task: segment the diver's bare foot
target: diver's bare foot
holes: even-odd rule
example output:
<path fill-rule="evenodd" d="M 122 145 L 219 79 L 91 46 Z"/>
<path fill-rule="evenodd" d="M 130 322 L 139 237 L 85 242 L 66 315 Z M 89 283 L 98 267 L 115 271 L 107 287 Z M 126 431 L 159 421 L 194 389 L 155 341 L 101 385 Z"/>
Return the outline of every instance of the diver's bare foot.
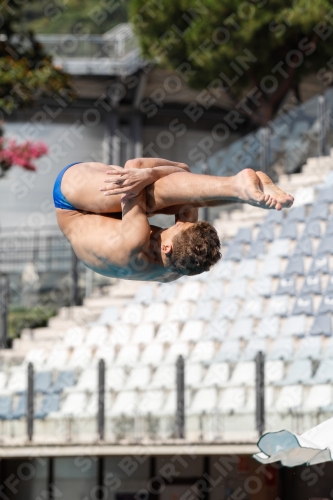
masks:
<path fill-rule="evenodd" d="M 294 202 L 294 198 L 290 195 L 284 192 L 277 186 L 273 182 L 268 175 L 261 171 L 257 171 L 256 173 L 260 180 L 262 185 L 262 190 L 264 193 L 269 195 L 277 201 L 275 209 L 280 210 L 283 208 L 290 208 Z"/>
<path fill-rule="evenodd" d="M 277 201 L 269 192 L 264 192 L 263 188 L 263 184 L 255 171 L 251 169 L 244 169 L 238 173 L 235 177 L 236 183 L 236 190 L 239 200 L 248 204 L 261 208 L 268 209 L 273 209 L 275 208 L 282 209 L 277 207 Z"/>

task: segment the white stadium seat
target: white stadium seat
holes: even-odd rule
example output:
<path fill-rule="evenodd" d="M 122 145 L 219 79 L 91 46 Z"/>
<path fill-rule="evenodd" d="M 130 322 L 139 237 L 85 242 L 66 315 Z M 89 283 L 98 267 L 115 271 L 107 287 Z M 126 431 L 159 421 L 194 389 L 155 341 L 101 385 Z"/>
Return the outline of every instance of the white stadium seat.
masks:
<path fill-rule="evenodd" d="M 327 384 L 323 385 L 315 385 L 311 386 L 308 394 L 304 401 L 302 409 L 306 412 L 314 411 L 316 412 L 320 409 L 329 405 L 332 403 L 332 390 L 331 385 Z"/>
<path fill-rule="evenodd" d="M 250 339 L 253 333 L 253 322 L 252 318 L 242 318 L 237 320 L 232 324 L 228 338 L 233 339 Z"/>
<path fill-rule="evenodd" d="M 119 366 L 133 366 L 138 362 L 140 354 L 139 346 L 130 344 L 122 347 L 118 353 L 117 357 L 116 358 L 115 364 Z"/>
<path fill-rule="evenodd" d="M 230 387 L 224 389 L 221 394 L 218 403 L 218 407 L 221 413 L 227 413 L 236 412 L 244 408 L 246 399 L 245 388 L 243 387 Z"/>
<path fill-rule="evenodd" d="M 246 296 L 247 283 L 246 279 L 242 278 L 238 278 L 230 282 L 228 290 L 228 297 L 235 298 L 239 297 L 240 298 L 244 299 Z"/>
<path fill-rule="evenodd" d="M 199 389 L 196 393 L 187 411 L 189 415 L 206 413 L 213 410 L 217 408 L 217 400 L 218 402 L 217 390 L 214 388 L 207 388 L 203 389 Z"/>
<path fill-rule="evenodd" d="M 95 325 L 97 326 L 92 326 L 89 331 L 86 338 L 86 344 L 89 346 L 102 346 L 106 344 L 108 335 L 108 329 L 106 326 L 100 325 Z"/>
<path fill-rule="evenodd" d="M 150 384 L 149 385 L 149 389 L 169 389 L 175 390 L 176 384 L 176 367 L 173 363 L 169 365 L 162 365 L 158 367 L 154 375 Z"/>
<path fill-rule="evenodd" d="M 262 318 L 256 328 L 255 333 L 258 337 L 271 338 L 275 338 L 278 336 L 279 332 L 279 326 L 280 318 L 277 316 L 264 316 L 266 317 Z"/>
<path fill-rule="evenodd" d="M 181 285 L 178 297 L 179 302 L 180 301 L 197 301 L 200 295 L 202 287 L 202 284 L 198 281 L 190 281 L 192 282 L 185 283 Z"/>
<path fill-rule="evenodd" d="M 168 314 L 168 321 L 175 321 L 184 322 L 190 319 L 190 318 L 193 313 L 194 309 L 194 305 L 189 301 L 184 301 L 180 302 L 176 301 L 170 308 Z"/>
<path fill-rule="evenodd" d="M 230 371 L 229 364 L 225 362 L 218 362 L 214 363 L 211 363 L 208 368 L 207 372 L 204 378 L 200 384 L 200 386 L 206 387 L 223 386 L 228 382 L 229 376 Z"/>
<path fill-rule="evenodd" d="M 107 391 L 113 391 L 117 392 L 123 390 L 125 386 L 126 381 L 126 377 L 125 368 L 121 367 L 107 366 L 106 369 L 105 382 L 105 386 Z"/>
<path fill-rule="evenodd" d="M 151 323 L 143 323 L 135 327 L 131 340 L 132 343 L 139 344 L 147 344 L 152 342 L 154 338 L 155 332 L 155 328 L 153 324 Z"/>
<path fill-rule="evenodd" d="M 138 410 L 138 393 L 135 391 L 123 391 L 118 393 L 115 400 L 111 406 L 108 414 L 113 417 L 124 415 L 128 415 L 133 416 L 137 414 Z"/>
<path fill-rule="evenodd" d="M 195 342 L 199 341 L 202 337 L 203 335 L 204 325 L 203 321 L 189 320 L 184 325 L 181 332 L 179 339 L 182 341 L 190 341 Z"/>
<path fill-rule="evenodd" d="M 63 416 L 72 417 L 76 416 L 79 417 L 83 415 L 85 410 L 87 407 L 87 403 L 88 399 L 87 395 L 83 392 L 74 392 L 67 394 L 64 401 L 61 406 L 60 410 L 57 415 L 58 417 Z"/>
<path fill-rule="evenodd" d="M 110 343 L 114 345 L 119 345 L 117 344 L 123 345 L 129 343 L 132 333 L 132 329 L 131 325 L 118 322 L 112 326 L 111 334 L 110 332 L 109 339 Z"/>
<path fill-rule="evenodd" d="M 215 351 L 215 346 L 213 341 L 198 341 L 190 355 L 190 358 L 192 363 L 199 362 L 209 362 L 213 359 Z"/>
<path fill-rule="evenodd" d="M 198 363 L 191 363 L 187 362 L 185 366 L 185 386 L 194 389 L 200 386 L 201 383 L 203 378 L 203 368 L 202 364 Z"/>
<path fill-rule="evenodd" d="M 178 322 L 165 322 L 159 327 L 156 336 L 156 341 L 160 342 L 171 343 L 175 342 L 179 337 L 179 333 L 180 327 Z"/>
<path fill-rule="evenodd" d="M 130 304 L 125 307 L 125 308 L 122 315 L 122 321 L 126 324 L 134 325 L 138 325 L 142 320 L 143 312 L 143 306 L 139 304 Z"/>
<path fill-rule="evenodd" d="M 303 385 L 290 385 L 282 387 L 281 391 L 276 400 L 274 406 L 274 410 L 282 413 L 287 412 L 293 409 L 301 408 L 303 400 Z"/>
<path fill-rule="evenodd" d="M 132 369 L 129 375 L 126 383 L 125 390 L 137 390 L 139 389 L 144 390 L 148 386 L 151 379 L 151 372 L 150 368 L 146 366 L 136 367 Z"/>
<path fill-rule="evenodd" d="M 142 364 L 157 366 L 163 361 L 164 355 L 164 348 L 163 344 L 159 343 L 153 343 L 155 344 L 148 345 L 146 346 L 141 355 L 141 359 L 140 360 Z"/>
<path fill-rule="evenodd" d="M 255 362 L 240 362 L 237 363 L 231 376 L 228 384 L 231 386 L 240 386 L 244 385 L 251 386 L 255 385 Z"/>
<path fill-rule="evenodd" d="M 144 310 L 143 321 L 146 323 L 162 324 L 165 321 L 167 313 L 167 306 L 165 303 L 161 302 L 155 302 L 151 304 Z"/>
<path fill-rule="evenodd" d="M 155 390 L 151 390 L 145 392 L 142 396 L 141 400 L 139 401 L 138 408 L 138 414 L 145 415 L 152 414 L 153 416 L 159 413 L 163 409 L 165 398 L 163 391 Z"/>
<path fill-rule="evenodd" d="M 189 355 L 190 350 L 189 348 L 189 344 L 185 342 L 175 342 L 173 343 L 172 343 L 167 352 L 165 358 L 165 362 L 168 363 L 175 363 L 179 355 L 182 355 L 186 359 Z"/>
<path fill-rule="evenodd" d="M 67 366 L 67 367 L 72 368 L 84 368 L 89 366 L 90 365 L 91 367 L 93 353 L 91 348 L 84 345 L 83 346 L 77 347 L 74 348 L 72 353 L 68 361 Z"/>

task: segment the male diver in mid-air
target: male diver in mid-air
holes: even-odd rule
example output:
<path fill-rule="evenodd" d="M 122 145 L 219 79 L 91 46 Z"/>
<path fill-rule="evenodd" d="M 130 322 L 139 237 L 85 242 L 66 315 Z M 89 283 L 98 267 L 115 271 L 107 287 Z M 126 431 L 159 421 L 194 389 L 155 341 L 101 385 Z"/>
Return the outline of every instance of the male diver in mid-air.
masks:
<path fill-rule="evenodd" d="M 64 168 L 57 177 L 53 193 L 59 227 L 70 242 L 78 258 L 88 267 L 105 276 L 134 280 L 168 282 L 173 281 L 184 275 L 196 275 L 206 271 L 221 258 L 219 237 L 214 227 L 206 221 L 198 222 L 198 206 L 216 206 L 234 202 L 247 203 L 260 208 L 280 210 L 293 204 L 294 198 L 280 190 L 265 173 L 246 169 L 231 177 L 223 177 L 193 174 L 187 165 L 158 158 L 142 158 L 129 161 L 122 167 L 92 162 L 75 163 Z M 175 214 L 175 225 L 165 229 L 148 224 L 148 217 L 158 213 Z"/>

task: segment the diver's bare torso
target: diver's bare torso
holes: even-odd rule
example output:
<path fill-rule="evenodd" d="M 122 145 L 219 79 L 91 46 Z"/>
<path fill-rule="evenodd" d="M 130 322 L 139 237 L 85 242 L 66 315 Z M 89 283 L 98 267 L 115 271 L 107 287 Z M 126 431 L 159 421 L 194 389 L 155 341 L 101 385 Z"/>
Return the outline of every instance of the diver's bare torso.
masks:
<path fill-rule="evenodd" d="M 130 255 L 125 248 L 121 248 L 120 235 L 121 214 L 94 214 L 71 210 L 65 210 L 57 208 L 56 213 L 59 227 L 70 242 L 78 258 L 89 268 L 100 274 L 105 276 L 130 280 L 168 282 L 178 279 L 179 275 L 154 262 L 152 257 L 142 252 Z"/>

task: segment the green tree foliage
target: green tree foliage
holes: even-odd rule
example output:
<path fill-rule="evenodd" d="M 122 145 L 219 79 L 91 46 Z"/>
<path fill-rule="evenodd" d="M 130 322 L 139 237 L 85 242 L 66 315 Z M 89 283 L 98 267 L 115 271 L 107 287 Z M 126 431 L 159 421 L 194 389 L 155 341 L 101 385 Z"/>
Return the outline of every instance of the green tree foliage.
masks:
<path fill-rule="evenodd" d="M 43 53 L 43 48 L 34 38 L 33 31 L 25 31 L 22 27 L 22 5 L 25 3 L 14 0 L 0 0 L 0 110 L 2 114 L 1 119 L 18 107 L 30 104 L 37 97 L 44 94 L 64 93 L 73 97 L 75 96 L 68 76 L 59 69 L 53 66 L 51 58 Z"/>
<path fill-rule="evenodd" d="M 255 123 L 265 124 L 272 118 L 288 91 L 293 90 L 299 99 L 298 84 L 304 75 L 322 70 L 333 55 L 333 6 L 330 0 L 157 0 L 152 0 L 147 4 L 147 0 L 131 0 L 130 13 L 141 41 L 143 54 L 183 74 L 193 88 L 210 89 L 210 94 L 217 95 L 219 86 L 221 91 L 227 92 L 232 99 L 236 108 L 249 115 Z"/>

